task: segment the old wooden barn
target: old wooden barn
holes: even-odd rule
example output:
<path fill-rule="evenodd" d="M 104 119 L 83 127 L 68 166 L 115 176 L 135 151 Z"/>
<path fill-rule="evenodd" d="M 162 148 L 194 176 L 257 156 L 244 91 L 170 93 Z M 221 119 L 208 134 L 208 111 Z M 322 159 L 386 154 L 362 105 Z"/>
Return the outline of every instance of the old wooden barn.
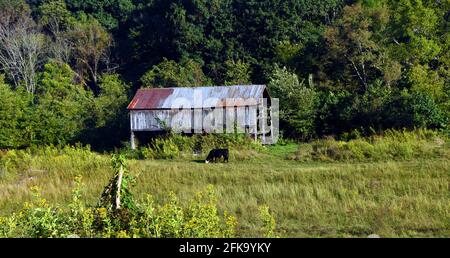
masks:
<path fill-rule="evenodd" d="M 237 85 L 232 86 L 190 87 L 164 88 L 145 88 L 139 89 L 128 107 L 130 114 L 131 138 L 131 146 L 135 149 L 135 133 L 164 131 L 169 128 L 175 132 L 188 134 L 201 133 L 245 133 L 257 140 L 261 140 L 263 144 L 273 143 L 274 133 L 272 116 L 273 112 L 271 105 L 272 101 L 265 85 Z"/>

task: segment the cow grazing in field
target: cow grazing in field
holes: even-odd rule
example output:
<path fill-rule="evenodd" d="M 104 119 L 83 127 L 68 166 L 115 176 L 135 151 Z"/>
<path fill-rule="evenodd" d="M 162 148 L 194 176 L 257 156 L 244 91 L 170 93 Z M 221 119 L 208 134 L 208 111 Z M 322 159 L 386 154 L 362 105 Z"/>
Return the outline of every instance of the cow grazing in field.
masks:
<path fill-rule="evenodd" d="M 210 151 L 204 163 L 215 162 L 222 157 L 225 162 L 228 162 L 229 156 L 229 150 L 227 149 L 214 149 Z"/>

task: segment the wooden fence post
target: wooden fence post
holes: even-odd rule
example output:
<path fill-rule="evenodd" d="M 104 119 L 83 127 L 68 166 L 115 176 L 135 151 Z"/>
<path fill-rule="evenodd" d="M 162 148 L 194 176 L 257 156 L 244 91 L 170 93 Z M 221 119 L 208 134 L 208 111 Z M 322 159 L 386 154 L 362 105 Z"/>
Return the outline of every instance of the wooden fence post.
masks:
<path fill-rule="evenodd" d="M 124 169 L 123 170 L 123 165 L 120 166 L 120 168 L 117 183 L 116 203 L 116 209 L 120 209 L 121 204 L 120 197 L 122 181 Z"/>

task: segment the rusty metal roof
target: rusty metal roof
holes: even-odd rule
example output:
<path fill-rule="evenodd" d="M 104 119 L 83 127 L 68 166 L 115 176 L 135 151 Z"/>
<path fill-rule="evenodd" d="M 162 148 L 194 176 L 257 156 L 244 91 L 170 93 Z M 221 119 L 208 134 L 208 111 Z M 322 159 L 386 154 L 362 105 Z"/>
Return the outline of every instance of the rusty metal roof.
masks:
<path fill-rule="evenodd" d="M 218 107 L 231 106 L 249 106 L 256 105 L 261 97 L 263 99 L 263 94 L 266 89 L 266 85 L 237 85 L 233 86 L 222 86 L 200 87 L 188 87 L 166 88 L 145 88 L 139 89 L 133 99 L 126 109 L 133 110 L 156 109 L 196 108 Z"/>

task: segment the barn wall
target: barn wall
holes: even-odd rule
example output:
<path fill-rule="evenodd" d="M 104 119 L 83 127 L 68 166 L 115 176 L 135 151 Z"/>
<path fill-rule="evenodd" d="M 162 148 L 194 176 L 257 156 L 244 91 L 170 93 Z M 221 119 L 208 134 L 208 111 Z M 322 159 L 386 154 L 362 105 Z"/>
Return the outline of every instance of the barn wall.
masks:
<path fill-rule="evenodd" d="M 167 125 L 170 125 L 171 121 L 174 116 L 174 111 L 170 110 L 145 110 L 141 111 L 130 111 L 131 131 L 159 131 L 163 130 L 163 126 L 158 121 L 158 120 L 166 122 Z"/>
<path fill-rule="evenodd" d="M 130 126 L 132 131 L 162 131 L 163 127 L 159 121 L 164 121 L 165 124 L 176 131 L 190 132 L 192 130 L 196 130 L 196 132 L 201 132 L 204 130 L 209 133 L 213 132 L 222 133 L 224 129 L 228 132 L 233 132 L 235 123 L 239 132 L 255 133 L 257 120 L 257 106 L 247 106 L 245 107 L 208 108 L 202 109 L 163 110 L 135 110 L 130 112 Z M 208 128 L 206 128 L 207 125 L 212 125 Z"/>

